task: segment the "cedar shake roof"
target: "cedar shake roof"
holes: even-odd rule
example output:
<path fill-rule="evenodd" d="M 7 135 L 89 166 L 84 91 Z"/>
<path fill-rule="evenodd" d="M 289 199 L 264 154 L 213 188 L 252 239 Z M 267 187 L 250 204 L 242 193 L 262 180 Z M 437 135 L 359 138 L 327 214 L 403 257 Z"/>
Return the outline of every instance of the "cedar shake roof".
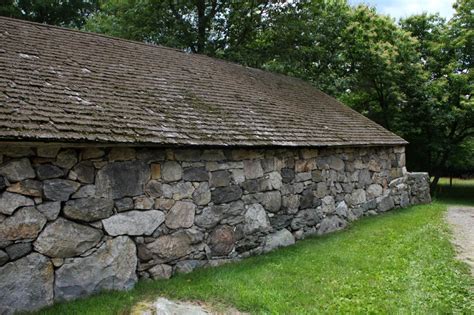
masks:
<path fill-rule="evenodd" d="M 178 145 L 299 146 L 402 145 L 407 142 L 307 83 L 297 79 L 173 49 L 7 18 L 0 18 L 0 141 L 39 141 L 93 143 Z"/>

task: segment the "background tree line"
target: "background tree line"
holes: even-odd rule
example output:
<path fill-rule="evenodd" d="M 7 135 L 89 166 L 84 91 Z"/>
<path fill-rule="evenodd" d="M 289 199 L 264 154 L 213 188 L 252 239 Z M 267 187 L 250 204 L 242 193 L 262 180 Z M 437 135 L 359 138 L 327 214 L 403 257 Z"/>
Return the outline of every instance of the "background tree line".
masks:
<path fill-rule="evenodd" d="M 194 53 L 199 53 L 301 78 L 309 82 L 409 141 L 407 167 L 413 170 L 427 171 L 434 176 L 433 187 L 441 176 L 466 174 L 474 172 L 474 125 L 473 76 L 474 0 L 458 0 L 454 3 L 455 15 L 448 21 L 437 15 L 424 14 L 412 16 L 397 22 L 390 17 L 378 14 L 375 9 L 363 5 L 352 7 L 344 0 L 296 0 L 291 2 L 263 0 L 82 0 L 4 0 L 0 5 L 0 14 L 39 22 L 83 29 L 115 36 L 178 48 Z"/>

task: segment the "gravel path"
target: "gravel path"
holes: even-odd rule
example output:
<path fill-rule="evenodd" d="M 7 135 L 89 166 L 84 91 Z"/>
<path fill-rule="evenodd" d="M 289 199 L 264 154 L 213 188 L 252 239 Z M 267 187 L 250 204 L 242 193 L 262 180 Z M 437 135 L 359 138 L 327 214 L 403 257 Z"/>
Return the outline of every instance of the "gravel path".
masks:
<path fill-rule="evenodd" d="M 447 217 L 448 222 L 453 226 L 454 238 L 453 242 L 456 247 L 458 254 L 458 258 L 466 262 L 471 268 L 472 275 L 474 276 L 474 207 L 469 207 L 453 206 L 448 208 Z"/>

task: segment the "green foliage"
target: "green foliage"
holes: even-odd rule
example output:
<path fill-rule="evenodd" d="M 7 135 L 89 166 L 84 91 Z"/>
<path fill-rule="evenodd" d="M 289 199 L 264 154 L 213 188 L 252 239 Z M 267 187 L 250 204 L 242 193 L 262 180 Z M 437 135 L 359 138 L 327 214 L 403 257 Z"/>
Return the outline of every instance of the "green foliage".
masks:
<path fill-rule="evenodd" d="M 0 15 L 29 20 L 31 21 L 55 25 L 80 28 L 90 14 L 98 9 L 98 0 L 3 0 L 0 4 Z"/>
<path fill-rule="evenodd" d="M 436 203 L 429 205 L 418 206 L 355 222 L 349 229 L 335 234 L 307 239 L 293 246 L 264 255 L 247 259 L 241 262 L 216 268 L 199 270 L 190 274 L 180 275 L 166 281 L 144 281 L 139 283 L 136 288 L 128 292 L 103 293 L 95 297 L 54 306 L 39 313 L 44 314 L 110 314 L 125 313 L 137 302 L 163 296 L 178 299 L 203 301 L 222 309 L 224 305 L 231 305 L 241 310 L 256 314 L 338 314 L 342 313 L 355 314 L 437 314 L 448 313 L 471 314 L 474 310 L 473 281 L 466 266 L 455 260 L 453 248 L 449 240 L 450 234 L 444 219 L 445 204 Z"/>

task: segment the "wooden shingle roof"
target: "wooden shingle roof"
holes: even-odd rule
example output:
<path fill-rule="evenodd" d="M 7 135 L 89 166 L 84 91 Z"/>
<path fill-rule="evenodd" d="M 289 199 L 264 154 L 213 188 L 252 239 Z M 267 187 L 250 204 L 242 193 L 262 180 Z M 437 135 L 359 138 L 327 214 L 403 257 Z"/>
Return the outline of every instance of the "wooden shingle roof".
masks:
<path fill-rule="evenodd" d="M 128 144 L 246 146 L 328 146 L 391 145 L 406 144 L 404 140 L 305 82 L 298 79 L 250 68 L 200 55 L 190 54 L 178 50 L 88 33 L 6 18 L 0 18 L 0 141 L 38 141 Z"/>

